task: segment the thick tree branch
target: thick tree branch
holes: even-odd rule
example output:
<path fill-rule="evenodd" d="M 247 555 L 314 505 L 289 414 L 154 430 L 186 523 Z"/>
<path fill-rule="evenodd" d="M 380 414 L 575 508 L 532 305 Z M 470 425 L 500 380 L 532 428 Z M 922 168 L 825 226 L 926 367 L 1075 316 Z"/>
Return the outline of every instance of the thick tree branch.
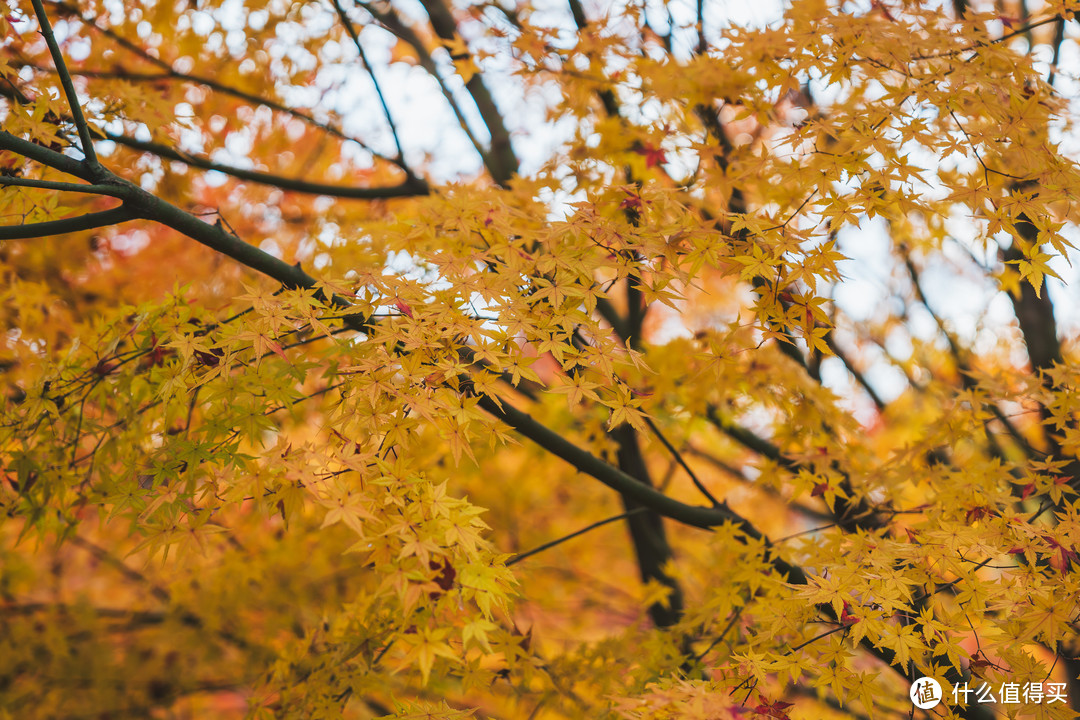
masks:
<path fill-rule="evenodd" d="M 1019 295 L 1009 294 L 1028 352 L 1033 372 L 1039 374 L 1062 362 L 1061 348 L 1057 333 L 1057 328 L 1053 304 L 1045 284 L 1040 295 L 1027 281 L 1021 281 Z M 1015 243 L 1001 253 L 1002 259 L 1005 263 L 1017 263 L 1025 257 Z M 1034 226 L 1026 221 L 1017 222 L 1017 228 L 1025 238 L 1034 242 L 1037 232 Z"/>
<path fill-rule="evenodd" d="M 52 168 L 87 181 L 92 184 L 103 176 L 101 171 L 92 171 L 81 162 L 64 154 L 30 141 L 18 137 L 0 129 L 0 150 L 7 150 Z"/>
<path fill-rule="evenodd" d="M 665 516 L 695 527 L 708 528 L 730 523 L 750 539 L 763 544 L 766 560 L 790 584 L 804 585 L 809 581 L 806 571 L 785 561 L 776 554 L 771 542 L 748 521 L 729 509 L 725 504 L 717 508 L 687 505 L 664 495 L 587 452 L 503 401 L 498 402 L 484 395 L 480 400 L 481 407 L 548 451 L 608 486 Z M 877 648 L 868 638 L 859 643 L 863 649 L 901 675 L 903 670 L 893 665 L 895 654 L 892 650 Z M 986 720 L 993 717 L 983 707 L 975 705 L 964 710 L 958 710 L 961 716 L 970 720 Z M 817 606 L 832 621 L 839 621 L 829 604 Z"/>
<path fill-rule="evenodd" d="M 665 571 L 665 567 L 672 557 L 672 551 L 666 536 L 662 515 L 654 511 L 633 515 L 627 517 L 627 525 L 634 548 L 642 583 L 657 581 L 671 590 L 666 603 L 655 602 L 649 606 L 649 614 L 655 625 L 660 628 L 670 627 L 680 620 L 684 607 L 683 596 L 679 583 Z M 618 445 L 617 456 L 619 470 L 631 477 L 641 484 L 650 488 L 654 487 L 645 459 L 641 451 L 634 428 L 625 423 L 611 431 L 610 435 Z M 620 497 L 625 511 L 629 513 L 639 508 L 652 510 L 648 505 L 639 502 L 623 493 Z"/>
<path fill-rule="evenodd" d="M 723 502 L 717 507 L 694 506 L 676 500 L 645 484 L 576 445 L 501 399 L 496 400 L 484 395 L 479 402 L 482 408 L 546 450 L 588 475 L 641 504 L 669 518 L 694 527 L 709 528 L 731 523 L 753 540 L 764 540 L 764 536 L 748 521 L 734 513 Z"/>
<path fill-rule="evenodd" d="M 232 234 L 219 225 L 212 225 L 194 216 L 124 180 L 118 178 L 114 181 L 126 190 L 125 196 L 126 204 L 137 210 L 140 215 L 172 228 L 208 247 L 236 260 L 249 268 L 276 280 L 289 288 L 316 289 L 317 281 L 300 267 L 299 263 L 291 265 Z M 337 307 L 348 308 L 349 304 L 346 300 L 335 296 L 329 300 Z M 349 324 L 357 330 L 366 327 L 368 320 L 359 318 Z"/>
<path fill-rule="evenodd" d="M 476 73 L 465 84 L 488 130 L 491 139 L 489 154 L 491 162 L 489 168 L 495 181 L 501 186 L 506 186 L 510 179 L 518 172 L 519 162 L 512 145 L 504 120 L 480 74 Z M 457 25 L 447 5 L 441 0 L 421 0 L 436 33 L 443 41 L 453 41 L 457 31 Z"/>

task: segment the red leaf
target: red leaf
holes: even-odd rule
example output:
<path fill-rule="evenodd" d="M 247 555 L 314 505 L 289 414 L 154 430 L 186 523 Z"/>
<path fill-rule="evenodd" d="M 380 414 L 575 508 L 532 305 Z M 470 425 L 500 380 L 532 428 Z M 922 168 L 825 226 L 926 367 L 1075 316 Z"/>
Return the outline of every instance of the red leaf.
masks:
<path fill-rule="evenodd" d="M 207 352 L 196 350 L 194 351 L 194 355 L 201 364 L 208 367 L 216 367 L 220 362 L 219 358 L 223 357 L 224 351 L 219 348 L 212 348 Z"/>
<path fill-rule="evenodd" d="M 266 340 L 265 342 L 266 346 L 273 352 L 284 360 L 288 361 L 288 358 L 280 344 L 274 341 Z"/>
<path fill-rule="evenodd" d="M 966 513 L 966 522 L 971 523 L 971 522 L 980 520 L 985 517 L 997 515 L 996 511 L 987 506 L 975 506 Z"/>
<path fill-rule="evenodd" d="M 993 663 L 987 660 L 980 652 L 976 652 L 972 658 L 969 666 L 972 672 L 975 673 L 987 667 L 992 667 Z"/>
<path fill-rule="evenodd" d="M 104 377 L 115 371 L 117 367 L 116 363 L 102 359 L 92 368 L 92 372 L 100 377 Z"/>
<path fill-rule="evenodd" d="M 401 300 L 395 301 L 395 306 L 401 313 L 410 318 L 413 318 L 413 312 L 410 306 Z"/>
<path fill-rule="evenodd" d="M 751 712 L 768 717 L 790 720 L 787 710 L 794 704 L 781 701 L 776 701 L 771 703 L 765 698 L 759 695 L 760 704 L 752 709 Z"/>
<path fill-rule="evenodd" d="M 634 152 L 645 157 L 647 168 L 651 168 L 667 162 L 666 156 L 664 151 L 649 144 L 643 144 L 634 148 Z"/>
<path fill-rule="evenodd" d="M 1059 556 L 1056 561 L 1052 560 L 1051 565 L 1055 566 L 1064 576 L 1071 567 L 1072 562 L 1078 560 L 1077 553 L 1073 550 L 1068 549 L 1064 547 L 1058 547 Z"/>
<path fill-rule="evenodd" d="M 442 592 L 449 592 L 453 587 L 456 576 L 456 572 L 449 560 L 445 559 L 444 564 L 440 565 L 437 561 L 433 560 L 429 561 L 429 567 L 430 569 L 439 571 L 434 580 Z M 441 593 L 433 592 L 428 594 L 432 599 L 436 598 Z"/>

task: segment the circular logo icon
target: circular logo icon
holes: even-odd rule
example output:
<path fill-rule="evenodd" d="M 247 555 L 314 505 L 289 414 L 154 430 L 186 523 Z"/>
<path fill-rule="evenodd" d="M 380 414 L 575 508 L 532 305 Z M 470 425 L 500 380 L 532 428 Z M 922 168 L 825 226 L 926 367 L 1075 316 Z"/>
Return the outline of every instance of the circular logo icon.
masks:
<path fill-rule="evenodd" d="M 917 708 L 924 709 L 929 709 L 938 705 L 942 699 L 942 692 L 940 684 L 933 678 L 924 676 L 916 680 L 911 686 L 909 693 L 910 698 L 912 702 Z"/>

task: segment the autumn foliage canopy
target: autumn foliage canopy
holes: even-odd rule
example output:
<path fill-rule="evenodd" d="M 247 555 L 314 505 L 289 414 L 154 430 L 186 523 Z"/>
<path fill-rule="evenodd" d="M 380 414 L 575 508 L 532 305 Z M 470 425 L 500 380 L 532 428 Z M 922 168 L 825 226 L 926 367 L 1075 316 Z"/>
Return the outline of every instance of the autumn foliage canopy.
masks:
<path fill-rule="evenodd" d="M 0 718 L 737 718 L 1078 717 L 1080 698 L 1080 374 L 1074 267 L 1080 185 L 1074 3 L 792 0 L 739 19 L 739 2 L 553 0 L 0 0 Z M 940 681 L 942 704 L 915 710 L 908 689 L 921 676 Z M 960 691 L 988 687 L 996 701 Z"/>

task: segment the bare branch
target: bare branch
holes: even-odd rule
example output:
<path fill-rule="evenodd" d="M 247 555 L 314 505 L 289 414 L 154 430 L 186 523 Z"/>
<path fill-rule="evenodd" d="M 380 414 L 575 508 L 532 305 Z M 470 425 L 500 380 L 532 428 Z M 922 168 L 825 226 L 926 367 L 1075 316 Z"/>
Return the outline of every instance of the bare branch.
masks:
<path fill-rule="evenodd" d="M 842 349 L 837 344 L 831 331 L 825 337 L 826 344 L 832 353 L 840 360 L 851 375 L 870 397 L 879 412 L 884 411 L 887 405 L 870 383 L 862 371 L 858 369 Z"/>
<path fill-rule="evenodd" d="M 79 99 L 75 91 L 72 79 L 50 25 L 42 0 L 32 0 L 33 7 L 57 71 L 62 86 L 68 101 L 73 119 L 80 138 L 81 146 L 86 162 L 91 166 L 98 166 L 98 160 L 94 149 L 89 126 L 83 114 Z"/>
<path fill-rule="evenodd" d="M 152 82 L 169 81 L 186 82 L 203 86 L 215 91 L 244 101 L 254 105 L 261 105 L 298 119 L 341 140 L 354 143 L 376 158 L 399 166 L 405 169 L 400 159 L 389 157 L 375 150 L 359 139 L 347 134 L 339 128 L 326 122 L 322 122 L 309 113 L 287 106 L 277 101 L 228 86 L 211 79 L 173 70 L 164 62 L 150 56 L 146 56 L 147 60 L 164 68 L 161 73 L 145 73 L 121 71 L 81 70 L 71 71 L 72 75 L 94 79 L 115 79 L 130 82 Z M 31 63 L 12 63 L 12 67 L 25 67 L 44 72 L 55 72 L 50 68 L 43 68 Z"/>
<path fill-rule="evenodd" d="M 369 3 L 358 0 L 357 4 L 370 14 L 386 30 L 409 45 L 417 54 L 420 65 L 436 82 L 455 115 L 462 130 L 480 156 L 485 167 L 491 172 L 492 161 L 487 150 L 473 132 L 452 92 L 439 72 L 434 60 L 423 42 L 411 28 L 399 18 L 392 8 L 382 11 Z"/>
<path fill-rule="evenodd" d="M 27 224 L 6 226 L 0 226 L 0 241 L 29 239 L 46 237 L 65 234 L 114 225 L 139 217 L 124 205 L 120 207 L 65 219 Z"/>
<path fill-rule="evenodd" d="M 380 84 L 368 59 L 355 27 L 338 0 L 331 1 L 342 23 L 353 42 L 357 50 L 362 63 L 371 79 L 378 97 L 385 117 L 389 126 L 397 151 L 397 157 L 404 168 L 404 154 L 397 129 Z"/>
<path fill-rule="evenodd" d="M 465 84 L 488 130 L 491 139 L 489 155 L 490 162 L 488 166 L 496 182 L 502 186 L 506 185 L 519 168 L 519 161 L 514 151 L 504 120 L 480 74 L 476 73 Z M 437 35 L 445 41 L 452 41 L 456 35 L 457 25 L 447 5 L 441 0 L 421 0 Z"/>
<path fill-rule="evenodd" d="M 154 154 L 163 158 L 180 162 L 199 169 L 219 172 L 239 179 L 279 188 L 287 191 L 349 199 L 367 200 L 409 197 L 427 195 L 431 190 L 425 181 L 416 177 L 410 177 L 397 186 L 368 188 L 332 185 L 285 177 L 265 172 L 238 168 L 188 154 L 160 143 L 149 142 L 110 132 L 106 134 L 107 139 L 127 147 Z"/>
<path fill-rule="evenodd" d="M 506 566 L 511 566 L 521 562 L 530 557 L 580 536 L 592 530 L 622 519 L 626 519 L 634 515 L 647 511 L 646 507 L 640 506 L 629 511 L 600 520 L 578 530 L 519 554 L 506 562 Z"/>
<path fill-rule="evenodd" d="M 720 502 L 714 497 L 688 465 L 682 455 L 670 442 L 650 418 L 646 417 L 645 421 L 647 425 L 653 433 L 660 441 L 676 461 L 688 475 L 695 486 L 714 506 L 719 506 Z"/>
<path fill-rule="evenodd" d="M 113 185 L 95 184 L 83 184 L 60 182 L 17 177 L 4 176 L 0 175 L 0 186 L 36 188 L 67 192 L 75 192 L 116 197 L 122 197 L 122 191 Z"/>
<path fill-rule="evenodd" d="M 0 129 L 0 150 L 7 150 L 35 161 L 41 164 L 93 183 L 101 178 L 101 172 L 93 172 L 81 162 L 59 152 L 30 141 L 18 137 Z"/>

